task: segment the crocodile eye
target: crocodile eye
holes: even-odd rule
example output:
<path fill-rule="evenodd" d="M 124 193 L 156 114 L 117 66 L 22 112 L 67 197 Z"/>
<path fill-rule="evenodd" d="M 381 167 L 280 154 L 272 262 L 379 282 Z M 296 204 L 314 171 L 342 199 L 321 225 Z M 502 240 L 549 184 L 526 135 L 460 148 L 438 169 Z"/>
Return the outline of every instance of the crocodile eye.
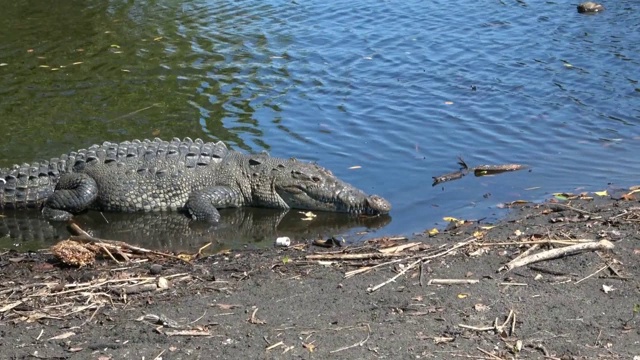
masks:
<path fill-rule="evenodd" d="M 295 170 L 294 169 L 291 173 L 292 177 L 299 180 L 313 182 L 317 183 L 322 181 L 321 177 L 315 175 L 311 175 L 307 173 L 301 171 Z"/>
<path fill-rule="evenodd" d="M 310 180 L 310 177 L 306 174 L 300 171 L 296 170 L 292 171 L 292 177 L 296 179 L 303 180 Z"/>

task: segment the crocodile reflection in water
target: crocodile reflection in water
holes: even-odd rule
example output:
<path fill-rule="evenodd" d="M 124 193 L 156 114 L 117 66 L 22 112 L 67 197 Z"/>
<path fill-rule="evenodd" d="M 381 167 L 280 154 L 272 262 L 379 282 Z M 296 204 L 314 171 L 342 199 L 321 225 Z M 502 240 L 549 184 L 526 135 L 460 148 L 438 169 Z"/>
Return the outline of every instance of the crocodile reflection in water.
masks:
<path fill-rule="evenodd" d="M 90 212 L 75 217 L 74 221 L 84 230 L 97 237 L 107 239 L 122 241 L 149 249 L 191 250 L 209 241 L 226 248 L 240 248 L 248 244 L 258 247 L 271 246 L 275 237 L 288 236 L 295 240 L 313 239 L 351 232 L 356 229 L 374 230 L 386 226 L 392 219 L 389 215 L 371 217 L 344 216 L 336 213 L 316 212 L 317 217 L 310 221 L 301 220 L 305 216 L 297 211 L 282 211 L 270 209 L 251 208 L 221 209 L 222 216 L 220 223 L 214 227 L 191 221 L 182 214 L 172 212 L 127 214 L 123 213 L 106 213 Z M 9 238 L 14 243 L 30 243 L 32 248 L 47 246 L 70 235 L 64 223 L 49 221 L 36 211 L 4 211 L 4 217 L 0 217 L 0 238 Z"/>

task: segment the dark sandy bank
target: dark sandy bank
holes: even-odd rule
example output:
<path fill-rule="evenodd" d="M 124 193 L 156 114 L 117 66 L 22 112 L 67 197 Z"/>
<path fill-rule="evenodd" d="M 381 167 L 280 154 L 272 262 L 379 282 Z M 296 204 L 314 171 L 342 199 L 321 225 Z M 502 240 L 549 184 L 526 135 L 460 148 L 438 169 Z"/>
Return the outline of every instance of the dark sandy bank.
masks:
<path fill-rule="evenodd" d="M 290 358 L 385 359 L 631 359 L 640 356 L 640 234 L 640 202 L 606 197 L 591 200 L 575 199 L 559 203 L 527 204 L 513 210 L 509 218 L 497 224 L 460 223 L 433 237 L 418 235 L 410 239 L 381 239 L 356 247 L 321 248 L 306 242 L 294 242 L 290 248 L 232 252 L 204 257 L 189 263 L 164 257 L 133 257 L 131 262 L 117 264 L 107 257 L 80 269 L 62 265 L 49 252 L 27 253 L 4 252 L 0 257 L 0 354 L 6 359 L 285 359 Z M 499 271 L 510 261 L 522 255 L 533 255 L 554 249 L 584 246 L 584 239 L 601 248 L 586 248 L 563 256 Z"/>

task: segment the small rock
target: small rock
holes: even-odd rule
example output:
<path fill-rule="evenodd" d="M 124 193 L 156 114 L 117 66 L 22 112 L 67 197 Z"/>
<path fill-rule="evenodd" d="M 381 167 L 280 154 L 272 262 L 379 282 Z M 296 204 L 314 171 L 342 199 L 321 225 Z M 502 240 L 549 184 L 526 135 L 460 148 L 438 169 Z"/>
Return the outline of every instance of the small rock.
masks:
<path fill-rule="evenodd" d="M 158 264 L 155 264 L 151 265 L 149 270 L 150 274 L 155 275 L 157 275 L 161 273 L 163 269 L 162 265 Z"/>
<path fill-rule="evenodd" d="M 597 3 L 591 2 L 586 2 L 579 4 L 577 7 L 577 11 L 580 13 L 593 13 L 602 11 L 605 9 L 603 5 Z"/>
<path fill-rule="evenodd" d="M 157 287 L 160 289 L 165 289 L 169 287 L 169 283 L 167 279 L 163 277 L 159 277 L 157 283 Z"/>

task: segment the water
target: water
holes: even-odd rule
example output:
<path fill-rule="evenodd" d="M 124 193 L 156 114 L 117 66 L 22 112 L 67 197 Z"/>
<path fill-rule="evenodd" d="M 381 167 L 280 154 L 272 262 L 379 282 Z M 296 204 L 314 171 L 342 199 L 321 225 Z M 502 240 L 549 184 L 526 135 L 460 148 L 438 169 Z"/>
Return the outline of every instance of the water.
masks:
<path fill-rule="evenodd" d="M 582 191 L 637 184 L 640 165 L 640 24 L 636 3 L 630 0 L 606 4 L 607 11 L 594 15 L 577 14 L 574 4 L 550 2 L 497 1 L 489 2 L 407 1 L 189 1 L 85 2 L 63 1 L 52 7 L 36 0 L 4 4 L 0 24 L 8 30 L 0 40 L 0 116 L 4 141 L 0 143 L 0 166 L 47 158 L 95 143 L 140 138 L 185 136 L 224 141 L 239 151 L 269 151 L 272 155 L 316 161 L 365 191 L 382 195 L 393 203 L 392 221 L 374 234 L 409 234 L 443 224 L 442 216 L 494 219 L 504 214 L 498 204 L 518 199 L 541 200 L 558 191 Z M 432 187 L 432 176 L 456 170 L 456 157 L 461 156 L 471 165 L 511 163 L 529 164 L 531 170 L 491 177 L 466 178 Z"/>

